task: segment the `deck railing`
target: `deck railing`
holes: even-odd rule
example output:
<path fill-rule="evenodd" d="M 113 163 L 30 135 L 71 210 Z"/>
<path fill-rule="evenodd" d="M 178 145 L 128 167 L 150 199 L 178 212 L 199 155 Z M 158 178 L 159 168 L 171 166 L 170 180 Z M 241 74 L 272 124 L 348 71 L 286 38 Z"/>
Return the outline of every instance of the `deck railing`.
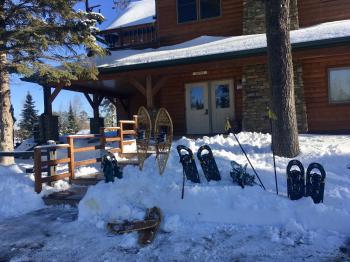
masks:
<path fill-rule="evenodd" d="M 123 28 L 117 29 L 105 34 L 104 36 L 109 48 L 112 49 L 116 49 L 132 47 L 139 47 L 152 46 L 158 42 L 158 37 L 156 27 L 154 24 L 145 24 L 147 25 L 142 25 L 130 28 Z"/>
<path fill-rule="evenodd" d="M 78 167 L 87 166 L 101 162 L 101 153 L 100 157 L 85 159 L 77 161 L 76 158 L 76 154 L 100 150 L 106 150 L 106 144 L 116 142 L 118 146 L 108 148 L 107 151 L 114 153 L 120 153 L 124 154 L 124 146 L 134 143 L 131 139 L 126 139 L 126 135 L 136 138 L 137 120 L 137 116 L 134 116 L 133 120 L 121 120 L 118 127 L 105 127 L 100 129 L 100 134 L 82 135 L 73 135 L 67 136 L 67 144 L 39 146 L 34 149 L 34 164 L 35 186 L 35 191 L 39 194 L 42 190 L 42 183 L 49 183 L 68 178 L 70 183 L 75 179 L 75 169 Z M 67 157 L 56 159 L 50 159 L 50 154 L 44 152 L 60 150 L 64 150 L 67 149 Z M 75 141 L 85 139 L 95 140 L 99 143 L 91 146 L 77 147 Z M 57 174 L 55 167 L 60 164 L 68 164 L 68 172 L 59 174 Z M 48 176 L 43 177 L 43 171 L 51 170 Z M 111 135 L 107 133 L 111 131 L 116 133 Z M 42 160 L 42 156 L 46 156 L 46 160 Z"/>

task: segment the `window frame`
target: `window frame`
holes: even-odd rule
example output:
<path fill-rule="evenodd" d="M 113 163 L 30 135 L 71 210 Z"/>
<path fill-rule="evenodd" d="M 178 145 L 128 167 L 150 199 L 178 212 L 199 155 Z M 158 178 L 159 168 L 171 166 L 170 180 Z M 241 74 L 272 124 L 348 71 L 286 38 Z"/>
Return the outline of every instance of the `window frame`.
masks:
<path fill-rule="evenodd" d="M 177 25 L 188 24 L 197 22 L 201 21 L 205 21 L 210 20 L 217 19 L 222 17 L 222 0 L 219 0 L 220 6 L 220 14 L 221 15 L 208 18 L 201 18 L 201 9 L 200 4 L 201 6 L 201 0 L 196 0 L 197 16 L 198 17 L 194 20 L 183 22 L 179 22 L 179 13 L 178 4 L 178 0 L 174 0 L 176 1 L 176 11 Z"/>
<path fill-rule="evenodd" d="M 339 105 L 350 104 L 350 97 L 348 100 L 342 101 L 332 101 L 331 96 L 331 73 L 332 71 L 349 70 L 350 72 L 350 66 L 345 66 L 343 67 L 330 67 L 327 69 L 328 83 L 328 100 L 329 104 L 335 105 Z"/>

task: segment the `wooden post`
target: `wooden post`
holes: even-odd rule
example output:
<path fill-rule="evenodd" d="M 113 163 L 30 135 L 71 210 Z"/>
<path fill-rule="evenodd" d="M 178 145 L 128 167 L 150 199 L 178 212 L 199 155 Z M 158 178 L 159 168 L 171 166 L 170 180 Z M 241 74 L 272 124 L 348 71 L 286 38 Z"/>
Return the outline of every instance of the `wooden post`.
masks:
<path fill-rule="evenodd" d="M 123 143 L 124 139 L 124 135 L 123 130 L 124 132 L 123 124 L 124 123 L 120 122 L 120 145 L 121 153 L 125 152 L 124 151 L 123 149 L 124 147 Z"/>
<path fill-rule="evenodd" d="M 70 179 L 70 183 L 71 181 L 71 180 L 75 178 L 75 172 L 74 174 L 75 166 L 74 148 L 74 139 L 72 137 L 68 137 L 67 140 L 68 145 L 69 143 L 68 154 L 68 158 L 70 158 L 69 167 Z"/>
<path fill-rule="evenodd" d="M 105 133 L 104 128 L 100 128 L 100 139 L 101 149 L 99 150 L 105 150 Z"/>
<path fill-rule="evenodd" d="M 43 87 L 44 99 L 44 114 L 48 115 L 52 115 L 52 102 L 50 101 L 51 93 L 51 87 L 45 86 Z"/>
<path fill-rule="evenodd" d="M 49 149 L 51 148 L 47 149 L 47 156 L 49 161 L 52 160 L 57 160 L 57 154 L 56 149 Z M 56 175 L 57 166 L 55 165 L 51 166 L 48 166 L 48 176 L 52 176 Z M 52 145 L 56 145 L 56 142 L 52 140 L 50 140 L 46 142 L 48 143 L 46 144 Z M 47 183 L 50 185 L 51 185 L 51 182 Z"/>
<path fill-rule="evenodd" d="M 137 131 L 138 127 L 138 116 L 136 115 L 133 116 L 133 121 L 135 122 L 134 127 L 134 131 Z"/>
<path fill-rule="evenodd" d="M 41 173 L 41 149 L 39 148 L 35 148 L 34 151 L 34 167 L 35 185 L 35 191 L 36 193 L 40 193 L 42 190 Z"/>
<path fill-rule="evenodd" d="M 153 100 L 152 83 L 152 79 L 150 75 L 149 74 L 146 78 L 146 92 L 147 106 L 148 110 L 149 108 L 153 108 L 154 104 L 153 105 Z"/>

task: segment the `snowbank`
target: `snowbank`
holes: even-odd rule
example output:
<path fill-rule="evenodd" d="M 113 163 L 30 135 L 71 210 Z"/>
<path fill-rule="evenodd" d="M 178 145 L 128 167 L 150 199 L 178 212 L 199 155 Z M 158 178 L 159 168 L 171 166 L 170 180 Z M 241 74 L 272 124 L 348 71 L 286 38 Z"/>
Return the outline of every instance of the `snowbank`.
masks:
<path fill-rule="evenodd" d="M 220 135 L 196 140 L 182 138 L 173 145 L 167 168 L 163 176 L 159 176 L 157 171 L 154 157 L 149 158 L 145 163 L 144 171 L 140 171 L 137 167 L 128 166 L 124 170 L 124 178 L 113 184 L 99 183 L 96 187 L 91 187 L 79 206 L 79 220 L 95 224 L 99 227 L 103 227 L 104 223 L 111 220 L 142 219 L 146 208 L 155 205 L 161 207 L 165 216 L 164 230 L 169 231 L 178 230 L 185 221 L 192 223 L 201 222 L 220 224 L 231 224 L 245 226 L 265 226 L 282 227 L 289 232 L 301 233 L 310 230 L 336 231 L 342 234 L 350 234 L 350 228 L 348 224 L 350 220 L 350 176 L 346 166 L 350 159 L 350 138 L 345 136 L 322 136 L 304 135 L 300 137 L 302 153 L 299 158 L 305 166 L 315 161 L 323 164 L 327 172 L 325 196 L 324 204 L 315 205 L 310 197 L 297 201 L 290 201 L 286 196 L 286 186 L 285 169 L 289 160 L 282 158 L 277 158 L 277 167 L 280 195 L 276 197 L 272 158 L 270 150 L 270 136 L 256 133 L 240 133 L 239 138 L 249 155 L 267 189 L 266 193 L 258 186 L 243 189 L 233 184 L 229 175 L 231 159 L 241 163 L 247 163 L 232 135 L 226 138 Z M 197 160 L 197 164 L 201 177 L 202 184 L 196 185 L 187 182 L 185 190 L 185 199 L 181 200 L 182 170 L 175 148 L 179 143 L 190 147 L 195 153 L 202 144 L 208 144 L 212 147 L 223 181 L 207 183 Z M 272 233 L 272 238 L 278 238 Z"/>
<path fill-rule="evenodd" d="M 18 166 L 14 165 L 12 167 L 6 167 L 0 166 L 0 218 L 3 218 L 21 215 L 34 210 L 39 209 L 45 207 L 40 195 L 34 193 L 34 185 L 33 181 L 29 178 L 22 172 Z"/>
<path fill-rule="evenodd" d="M 227 37 L 221 37 L 203 36 L 181 44 L 171 46 L 167 46 L 156 49 L 134 50 L 128 50 L 112 51 L 110 56 L 92 58 L 92 61 L 100 68 L 116 67 L 123 66 L 173 60 L 219 54 L 252 50 L 266 48 L 267 44 L 265 34 L 250 35 Z M 350 20 L 344 20 L 342 21 L 330 22 L 302 29 L 291 31 L 290 35 L 292 44 L 298 44 L 321 40 L 328 40 L 350 36 Z"/>

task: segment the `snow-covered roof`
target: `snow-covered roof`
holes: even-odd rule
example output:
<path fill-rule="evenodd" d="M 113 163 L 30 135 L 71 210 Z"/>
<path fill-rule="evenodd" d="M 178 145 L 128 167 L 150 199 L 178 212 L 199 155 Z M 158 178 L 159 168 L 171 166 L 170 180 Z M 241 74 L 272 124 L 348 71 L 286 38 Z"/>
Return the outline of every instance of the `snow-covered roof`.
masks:
<path fill-rule="evenodd" d="M 114 51 L 108 56 L 94 59 L 95 64 L 101 69 L 144 64 L 149 63 L 155 63 L 185 59 L 189 59 L 207 56 L 229 53 L 250 52 L 250 51 L 263 49 L 267 47 L 266 34 L 257 34 L 251 35 L 227 37 L 219 37 L 203 36 L 181 44 L 163 47 L 156 49 L 133 50 L 129 49 L 125 50 Z M 291 42 L 294 46 L 299 44 L 312 45 L 314 41 L 333 40 L 346 37 L 350 37 L 350 20 L 343 20 L 334 22 L 324 23 L 319 25 L 292 31 L 291 32 Z"/>
<path fill-rule="evenodd" d="M 154 18 L 156 13 L 155 8 L 155 0 L 132 0 L 128 7 L 123 10 L 121 10 L 117 13 L 117 17 L 115 19 L 105 30 L 109 30 L 124 27 L 134 26 L 154 22 Z"/>

